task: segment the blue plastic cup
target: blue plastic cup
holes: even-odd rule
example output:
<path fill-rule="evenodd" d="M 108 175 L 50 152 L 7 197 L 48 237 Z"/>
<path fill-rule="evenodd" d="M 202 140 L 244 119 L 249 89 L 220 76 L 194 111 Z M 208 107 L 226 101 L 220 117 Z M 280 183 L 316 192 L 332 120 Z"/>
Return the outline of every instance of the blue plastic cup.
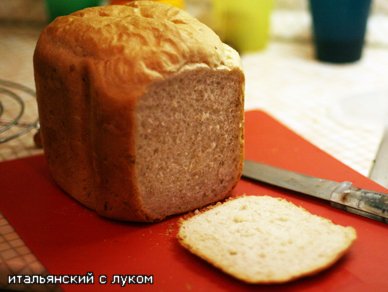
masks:
<path fill-rule="evenodd" d="M 361 58 L 364 45 L 365 35 L 370 8 L 371 0 L 309 0 L 312 19 L 313 36 L 316 58 L 321 61 L 335 63 L 348 63 L 357 61 Z"/>

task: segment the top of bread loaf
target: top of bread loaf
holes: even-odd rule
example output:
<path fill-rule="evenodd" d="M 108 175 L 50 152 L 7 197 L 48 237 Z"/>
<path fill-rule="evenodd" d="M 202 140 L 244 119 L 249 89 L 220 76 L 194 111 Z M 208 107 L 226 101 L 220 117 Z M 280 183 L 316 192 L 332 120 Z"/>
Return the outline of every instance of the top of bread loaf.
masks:
<path fill-rule="evenodd" d="M 184 11 L 169 5 L 147 1 L 137 1 L 124 5 L 118 5 L 95 7 L 81 10 L 65 17 L 59 17 L 48 26 L 42 34 L 39 43 L 51 48 L 55 47 L 59 51 L 79 57 L 103 62 L 101 70 L 107 78 L 113 78 L 128 82 L 128 76 L 137 76 L 132 79 L 133 85 L 144 85 L 151 81 L 158 79 L 191 67 L 206 66 L 212 68 L 220 68 L 231 69 L 240 66 L 238 53 L 220 41 L 218 36 L 210 29 Z"/>

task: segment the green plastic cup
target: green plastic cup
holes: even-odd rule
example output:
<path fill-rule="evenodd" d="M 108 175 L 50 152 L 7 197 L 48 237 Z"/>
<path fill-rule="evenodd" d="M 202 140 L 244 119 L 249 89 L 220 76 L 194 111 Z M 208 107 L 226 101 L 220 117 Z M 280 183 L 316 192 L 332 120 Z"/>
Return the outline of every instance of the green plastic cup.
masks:
<path fill-rule="evenodd" d="M 48 18 L 49 22 L 53 21 L 56 17 L 66 15 L 78 10 L 88 7 L 98 6 L 100 4 L 101 0 L 47 0 L 45 1 Z"/>
<path fill-rule="evenodd" d="M 215 30 L 219 35 L 223 41 L 229 44 L 241 53 L 257 51 L 265 49 L 267 46 L 269 38 L 271 13 L 273 5 L 273 0 L 213 0 L 214 25 Z"/>

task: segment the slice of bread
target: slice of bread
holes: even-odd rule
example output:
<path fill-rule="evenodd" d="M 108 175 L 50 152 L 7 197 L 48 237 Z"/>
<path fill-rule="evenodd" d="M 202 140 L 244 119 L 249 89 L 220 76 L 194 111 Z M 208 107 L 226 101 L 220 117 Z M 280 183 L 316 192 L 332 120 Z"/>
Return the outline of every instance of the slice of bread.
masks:
<path fill-rule="evenodd" d="M 212 207 L 181 222 L 178 238 L 179 242 L 187 249 L 223 271 L 243 281 L 250 283 L 280 283 L 285 282 L 316 273 L 332 265 L 349 249 L 356 237 L 356 231 L 351 227 L 345 227 L 337 225 L 326 219 L 312 214 L 302 208 L 282 199 L 265 196 L 243 196 Z"/>

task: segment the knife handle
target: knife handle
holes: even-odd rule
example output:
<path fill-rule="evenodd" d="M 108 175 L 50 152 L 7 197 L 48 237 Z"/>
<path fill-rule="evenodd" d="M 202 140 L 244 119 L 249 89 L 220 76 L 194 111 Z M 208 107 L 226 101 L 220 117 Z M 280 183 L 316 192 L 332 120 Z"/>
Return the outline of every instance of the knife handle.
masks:
<path fill-rule="evenodd" d="M 343 182 L 335 189 L 331 196 L 332 205 L 338 208 L 346 210 L 346 211 L 360 215 L 376 220 L 386 223 L 388 223 L 388 194 L 385 194 L 363 189 L 358 188 L 354 186 L 349 182 Z"/>

